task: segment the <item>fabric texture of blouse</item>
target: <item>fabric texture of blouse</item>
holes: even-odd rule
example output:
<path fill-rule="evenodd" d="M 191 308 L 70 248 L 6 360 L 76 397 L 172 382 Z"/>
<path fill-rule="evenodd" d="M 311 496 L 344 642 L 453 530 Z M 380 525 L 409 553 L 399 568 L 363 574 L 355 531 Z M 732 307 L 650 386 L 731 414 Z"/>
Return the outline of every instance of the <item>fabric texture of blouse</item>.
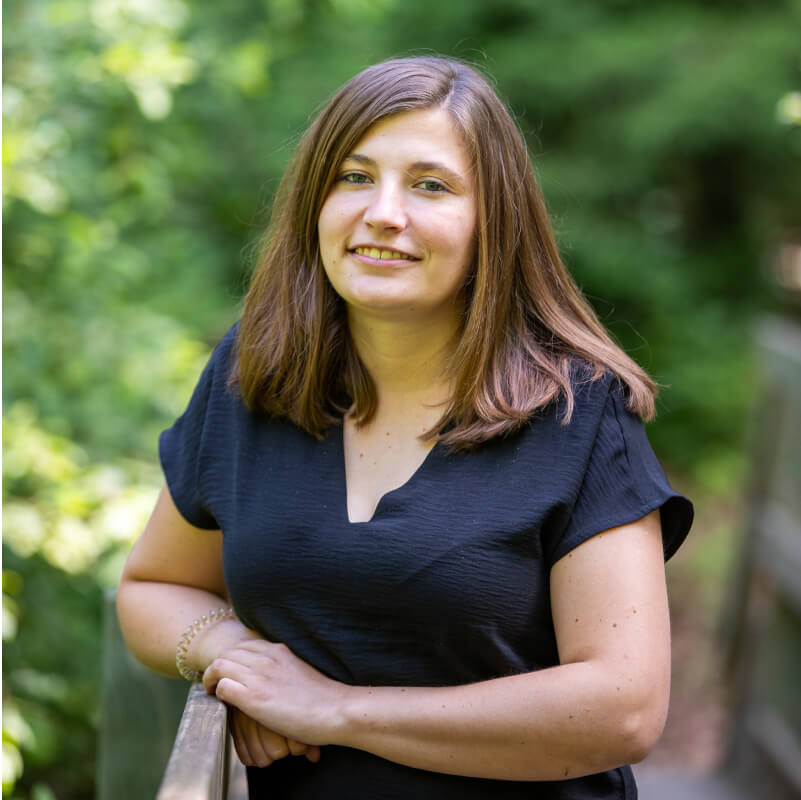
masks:
<path fill-rule="evenodd" d="M 333 427 L 321 441 L 283 420 L 248 411 L 238 391 L 227 386 L 237 326 L 216 348 L 183 415 L 160 438 L 160 455 L 169 490 L 180 513 L 195 527 L 223 530 L 223 574 L 239 619 L 269 640 L 285 642 L 295 654 L 332 678 L 353 685 L 433 686 L 458 685 L 551 667 L 559 663 L 549 597 L 549 572 L 558 559 L 597 533 L 633 521 L 660 508 L 665 558 L 673 554 L 688 532 L 693 516 L 690 502 L 672 490 L 649 445 L 642 423 L 625 409 L 620 387 L 612 376 L 576 385 L 574 416 L 568 425 L 560 424 L 560 403 L 541 411 L 519 434 L 491 441 L 470 454 L 453 454 L 437 443 L 407 483 L 382 497 L 370 522 L 348 521 L 342 426 Z M 535 798 L 539 800 L 631 800 L 637 793 L 629 767 L 559 782 L 520 782 L 459 777 L 402 766 L 355 749 L 328 746 L 316 765 L 294 756 L 248 772 L 251 798 L 437 798 Z"/>

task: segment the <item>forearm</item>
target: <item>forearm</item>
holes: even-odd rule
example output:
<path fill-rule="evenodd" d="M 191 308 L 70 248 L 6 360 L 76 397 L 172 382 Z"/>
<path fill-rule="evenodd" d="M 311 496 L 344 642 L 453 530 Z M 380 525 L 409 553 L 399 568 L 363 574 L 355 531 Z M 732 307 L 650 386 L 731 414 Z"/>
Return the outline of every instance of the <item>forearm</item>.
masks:
<path fill-rule="evenodd" d="M 179 677 L 175 662 L 177 644 L 190 624 L 211 610 L 229 606 L 228 601 L 215 593 L 200 589 L 176 584 L 129 580 L 121 581 L 117 597 L 117 611 L 125 641 L 137 659 L 154 671 L 170 677 Z M 202 672 L 220 651 L 248 638 L 260 638 L 236 619 L 224 619 L 200 630 L 192 640 L 186 658 L 187 667 Z"/>
<path fill-rule="evenodd" d="M 325 676 L 281 643 L 253 640 L 221 654 L 203 675 L 207 689 L 279 734 L 316 745 L 334 744 L 364 750 L 391 761 L 422 769 L 476 777 L 518 780 L 560 780 L 603 771 L 642 759 L 660 735 L 666 716 L 670 679 L 669 621 L 658 516 L 655 512 L 641 521 L 599 534 L 557 563 L 551 573 L 552 605 L 561 665 L 528 673 L 454 687 L 352 687 Z"/>
<path fill-rule="evenodd" d="M 648 707 L 647 690 L 643 687 L 641 703 L 626 683 L 627 678 L 593 662 L 584 662 L 465 686 L 438 688 L 353 687 L 347 694 L 340 723 L 332 743 L 358 748 L 387 759 L 418 768 L 477 777 L 525 780 L 558 780 L 598 772 L 641 759 L 661 731 L 663 712 Z"/>

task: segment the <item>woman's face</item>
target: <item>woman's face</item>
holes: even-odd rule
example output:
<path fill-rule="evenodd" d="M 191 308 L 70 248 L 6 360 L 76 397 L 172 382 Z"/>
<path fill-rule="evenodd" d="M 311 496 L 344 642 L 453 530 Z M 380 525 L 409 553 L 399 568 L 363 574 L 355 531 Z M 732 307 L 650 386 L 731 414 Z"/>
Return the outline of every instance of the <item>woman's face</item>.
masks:
<path fill-rule="evenodd" d="M 372 126 L 341 165 L 332 188 L 323 205 L 318 222 L 320 250 L 324 268 L 333 287 L 349 306 L 350 313 L 364 313 L 411 320 L 442 314 L 454 316 L 459 306 L 455 303 L 473 262 L 477 208 L 470 158 L 448 113 L 441 109 L 427 109 L 393 115 Z"/>

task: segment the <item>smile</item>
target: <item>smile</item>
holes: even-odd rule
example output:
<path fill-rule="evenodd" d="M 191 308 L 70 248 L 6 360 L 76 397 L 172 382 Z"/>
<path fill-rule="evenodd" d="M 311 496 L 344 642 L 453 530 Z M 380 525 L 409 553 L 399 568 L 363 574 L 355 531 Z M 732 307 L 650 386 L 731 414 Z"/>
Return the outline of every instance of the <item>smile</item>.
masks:
<path fill-rule="evenodd" d="M 399 260 L 416 261 L 418 259 L 410 255 L 397 251 L 386 249 L 380 249 L 373 247 L 355 247 L 352 252 L 364 256 L 375 259 L 384 260 Z"/>

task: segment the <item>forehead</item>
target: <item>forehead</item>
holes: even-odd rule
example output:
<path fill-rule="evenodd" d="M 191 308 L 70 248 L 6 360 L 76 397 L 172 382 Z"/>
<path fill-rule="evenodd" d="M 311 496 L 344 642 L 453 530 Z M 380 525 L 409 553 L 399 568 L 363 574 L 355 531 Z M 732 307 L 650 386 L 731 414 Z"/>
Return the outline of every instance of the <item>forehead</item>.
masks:
<path fill-rule="evenodd" d="M 373 158 L 378 156 L 395 161 L 439 161 L 452 169 L 466 173 L 471 170 L 471 159 L 453 118 L 445 109 L 435 108 L 399 113 L 380 120 L 369 128 L 348 155 L 363 155 Z"/>

